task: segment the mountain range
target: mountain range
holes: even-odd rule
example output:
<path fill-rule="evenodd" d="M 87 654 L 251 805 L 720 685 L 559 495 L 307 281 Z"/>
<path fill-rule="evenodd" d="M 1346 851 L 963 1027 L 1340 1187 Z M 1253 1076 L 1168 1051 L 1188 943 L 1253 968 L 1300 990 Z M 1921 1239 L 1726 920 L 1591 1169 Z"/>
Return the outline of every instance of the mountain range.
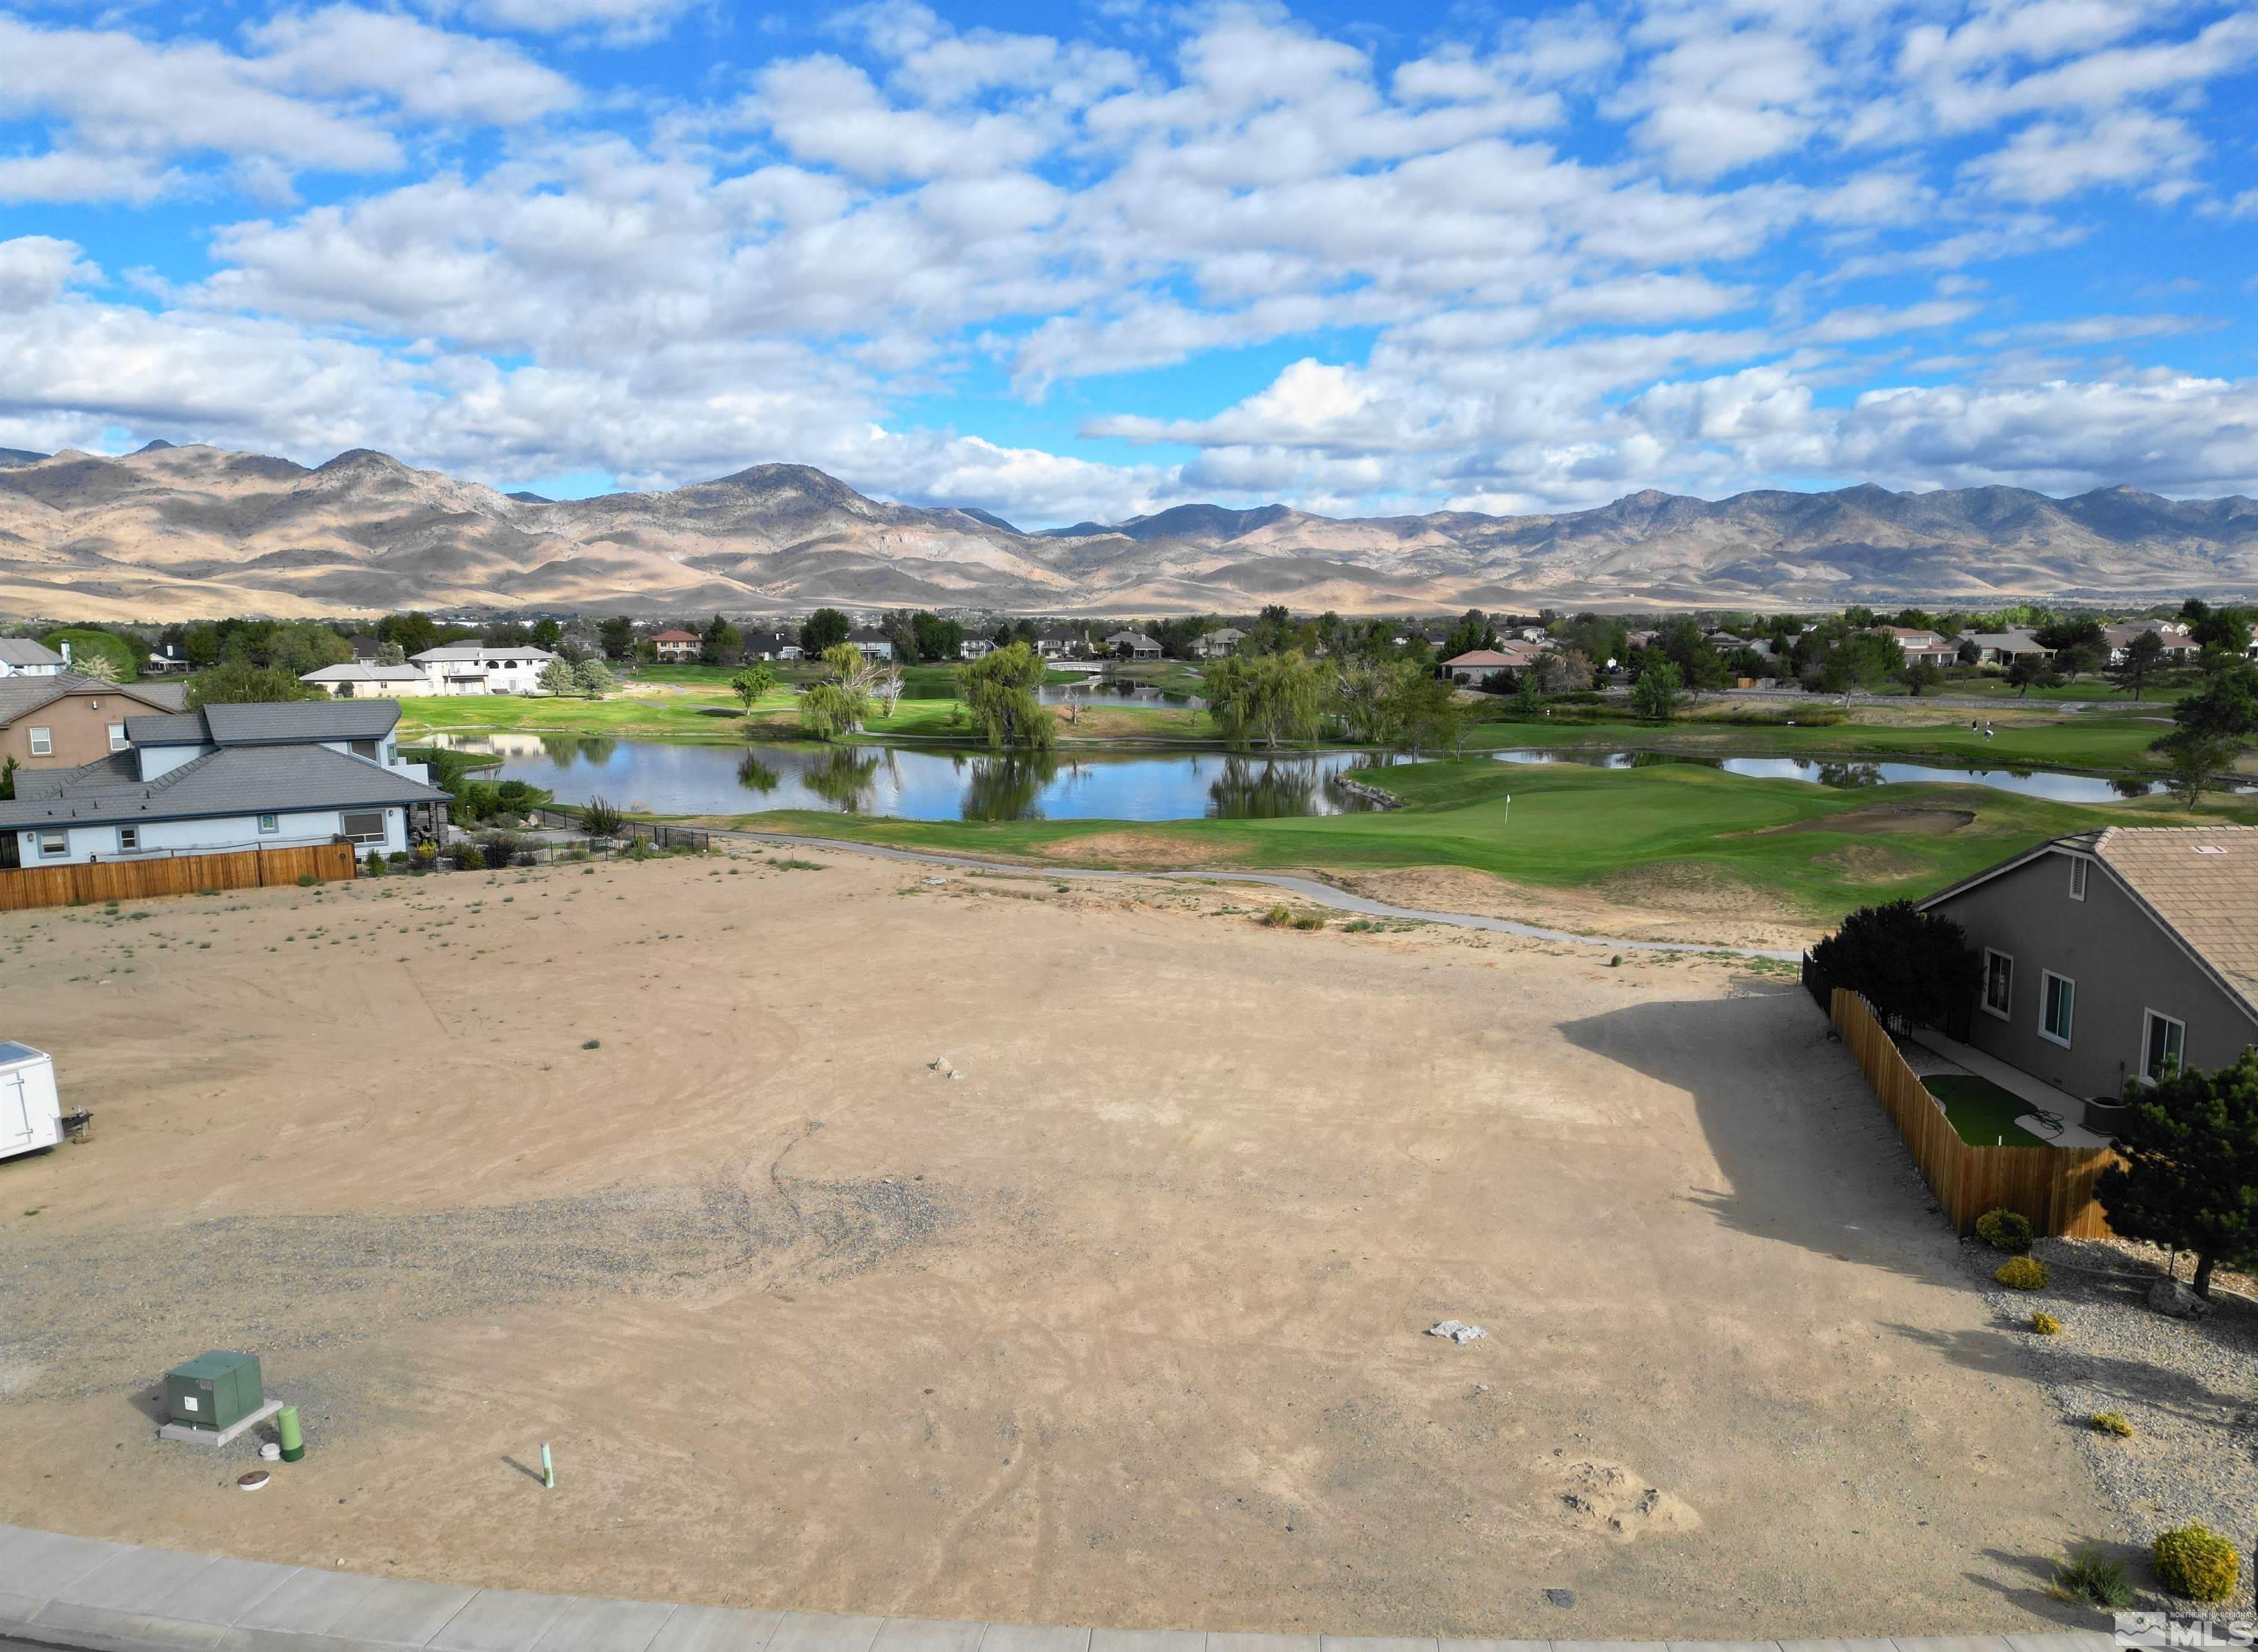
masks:
<path fill-rule="evenodd" d="M 2028 599 L 2105 601 L 2258 593 L 2258 505 L 2244 496 L 2182 501 L 2117 486 L 2065 499 L 2003 486 L 1899 493 L 1871 484 L 1828 492 L 1757 491 L 1715 501 L 1645 490 L 1590 510 L 1515 517 L 1454 511 L 1385 518 L 1326 518 L 1277 504 L 1244 510 L 1194 503 L 1125 521 L 1026 532 L 988 511 L 887 504 L 809 466 L 770 463 L 679 489 L 561 500 L 503 492 L 357 449 L 316 466 L 209 446 L 157 443 L 124 457 L 0 450 L 0 615 L 99 619 L 333 615 L 399 608 L 768 613 L 832 604 L 1062 613 L 1243 613 L 1265 603 L 1357 613 L 1591 606 L 1793 608 L 1922 599 L 1977 607 Z"/>

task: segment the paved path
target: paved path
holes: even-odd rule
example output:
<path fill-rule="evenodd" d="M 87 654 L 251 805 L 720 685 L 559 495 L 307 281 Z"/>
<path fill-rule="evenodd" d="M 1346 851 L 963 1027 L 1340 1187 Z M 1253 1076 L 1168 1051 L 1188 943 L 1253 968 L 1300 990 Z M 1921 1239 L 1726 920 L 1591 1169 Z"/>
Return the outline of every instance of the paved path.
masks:
<path fill-rule="evenodd" d="M 1013 873 L 1031 876 L 1092 880 L 1169 879 L 1255 883 L 1289 891 L 1334 910 L 1369 917 L 1420 921 L 1616 951 L 1677 953 L 1798 961 L 1801 954 L 1794 950 L 1752 948 L 1689 942 L 1622 939 L 1565 932 L 1483 915 L 1397 906 L 1358 896 L 1310 878 L 1234 869 L 1156 871 L 1089 869 L 1003 861 L 963 855 L 779 833 L 699 827 L 711 837 L 780 844 L 969 870 Z"/>
<path fill-rule="evenodd" d="M 102 1652 L 1638 1652 L 1643 1646 L 1657 1652 L 2113 1652 L 2109 1634 L 2071 1633 L 1831 1641 L 1635 1643 L 1237 1634 L 1026 1627 L 717 1608 L 486 1590 L 211 1557 L 0 1525 L 0 1650 L 16 1635 L 39 1646 L 100 1648 Z"/>

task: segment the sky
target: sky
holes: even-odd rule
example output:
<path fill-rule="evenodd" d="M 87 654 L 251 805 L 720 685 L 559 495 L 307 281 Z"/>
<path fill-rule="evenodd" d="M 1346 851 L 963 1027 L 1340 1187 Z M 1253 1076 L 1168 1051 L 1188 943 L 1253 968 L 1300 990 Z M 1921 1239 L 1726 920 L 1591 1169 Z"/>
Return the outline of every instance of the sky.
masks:
<path fill-rule="evenodd" d="M 1600 0 L 1577 4 L 881 3 L 772 11 L 699 0 L 440 0 L 275 6 L 0 3 L 0 447 L 124 452 L 153 439 L 207 442 L 315 463 L 359 446 L 498 486 L 561 496 L 682 485 L 770 461 L 815 464 L 877 497 L 988 508 L 1027 527 L 1111 520 L 1196 499 L 1352 514 L 1581 509 L 1648 487 L 1715 498 L 1753 487 L 2020 486 L 2059 494 L 2124 485 L 2183 498 L 2258 490 L 2258 0 Z"/>

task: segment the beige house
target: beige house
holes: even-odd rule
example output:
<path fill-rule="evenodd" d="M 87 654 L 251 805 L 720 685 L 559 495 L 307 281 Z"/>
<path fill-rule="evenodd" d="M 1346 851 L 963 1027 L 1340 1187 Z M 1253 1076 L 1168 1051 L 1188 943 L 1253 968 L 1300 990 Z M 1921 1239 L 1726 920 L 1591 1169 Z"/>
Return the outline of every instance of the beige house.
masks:
<path fill-rule="evenodd" d="M 177 685 L 167 691 L 110 684 L 72 673 L 0 678 L 0 765 L 11 756 L 22 769 L 81 767 L 124 748 L 126 718 L 178 710 L 180 690 Z"/>
<path fill-rule="evenodd" d="M 300 676 L 300 682 L 340 698 L 397 698 L 430 696 L 437 690 L 423 670 L 410 664 L 384 665 L 369 663 L 353 662 L 321 668 Z"/>

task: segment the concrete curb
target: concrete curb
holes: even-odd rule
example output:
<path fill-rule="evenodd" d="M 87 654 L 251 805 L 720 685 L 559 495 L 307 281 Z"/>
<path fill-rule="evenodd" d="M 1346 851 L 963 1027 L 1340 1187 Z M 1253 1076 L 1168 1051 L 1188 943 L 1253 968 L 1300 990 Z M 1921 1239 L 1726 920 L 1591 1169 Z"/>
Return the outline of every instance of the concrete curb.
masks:
<path fill-rule="evenodd" d="M 402 1580 L 202 1556 L 0 1525 L 0 1634 L 97 1652 L 2113 1652 L 2113 1637 L 2094 1631 L 1913 1638 L 1654 1642 L 1488 1640 L 1119 1630 L 983 1624 L 724 1608 L 557 1596 Z"/>
<path fill-rule="evenodd" d="M 1801 952 L 1676 941 L 1620 939 L 1560 931 L 1483 915 L 1402 907 L 1358 896 L 1310 878 L 1232 869 L 1140 871 L 1014 862 L 849 840 L 738 828 L 692 827 L 717 839 L 772 843 L 967 870 L 1011 873 L 1033 877 L 1117 881 L 1162 879 L 1253 883 L 1287 890 L 1337 911 L 1364 916 L 1424 922 L 1614 951 L 1737 957 L 1798 961 Z"/>

